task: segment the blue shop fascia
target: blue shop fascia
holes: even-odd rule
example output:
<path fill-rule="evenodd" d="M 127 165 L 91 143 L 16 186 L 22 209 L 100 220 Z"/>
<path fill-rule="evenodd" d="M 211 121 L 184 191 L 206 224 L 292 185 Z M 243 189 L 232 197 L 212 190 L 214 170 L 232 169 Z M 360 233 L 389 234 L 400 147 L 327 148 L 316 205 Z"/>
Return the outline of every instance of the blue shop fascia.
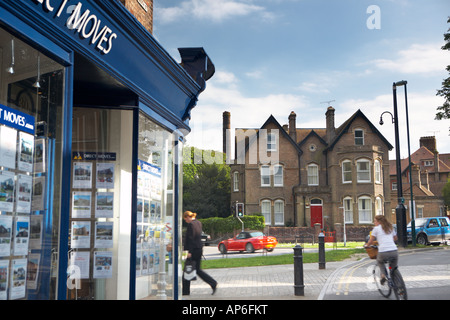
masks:
<path fill-rule="evenodd" d="M 180 48 L 181 64 L 177 63 L 121 3 L 115 0 L 1 0 L 0 6 L 0 300 L 106 300 L 179 299 L 181 294 L 181 232 L 182 178 L 181 157 L 184 140 L 189 131 L 190 110 L 195 106 L 207 80 L 214 75 L 214 66 L 203 48 Z"/>

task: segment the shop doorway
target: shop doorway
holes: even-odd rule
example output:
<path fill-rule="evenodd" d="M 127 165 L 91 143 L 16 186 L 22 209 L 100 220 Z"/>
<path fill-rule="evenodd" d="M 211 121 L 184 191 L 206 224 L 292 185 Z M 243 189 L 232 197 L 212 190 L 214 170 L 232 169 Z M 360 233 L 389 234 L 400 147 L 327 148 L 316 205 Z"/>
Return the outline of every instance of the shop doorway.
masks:
<path fill-rule="evenodd" d="M 311 202 L 311 227 L 315 227 L 313 226 L 317 223 L 321 224 L 320 225 L 321 230 L 323 227 L 323 222 L 322 207 L 323 209 L 322 200 L 320 199 L 312 199 Z"/>

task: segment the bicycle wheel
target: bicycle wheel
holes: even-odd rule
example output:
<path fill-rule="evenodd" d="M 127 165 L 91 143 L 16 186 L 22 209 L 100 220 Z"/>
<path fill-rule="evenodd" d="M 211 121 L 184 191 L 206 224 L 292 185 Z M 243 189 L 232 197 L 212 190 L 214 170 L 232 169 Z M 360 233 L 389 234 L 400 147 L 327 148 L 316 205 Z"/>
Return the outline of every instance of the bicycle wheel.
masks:
<path fill-rule="evenodd" d="M 376 264 L 373 270 L 373 272 L 374 280 L 378 289 L 378 290 L 381 294 L 382 295 L 387 298 L 390 296 L 392 290 L 391 289 L 388 283 L 388 282 L 387 278 L 383 283 L 382 285 L 381 280 L 381 271 L 378 265 L 379 264 Z"/>
<path fill-rule="evenodd" d="M 392 278 L 394 286 L 394 292 L 397 299 L 398 300 L 407 300 L 407 292 L 405 284 L 403 279 L 398 269 L 396 268 L 395 268 L 392 273 Z"/>

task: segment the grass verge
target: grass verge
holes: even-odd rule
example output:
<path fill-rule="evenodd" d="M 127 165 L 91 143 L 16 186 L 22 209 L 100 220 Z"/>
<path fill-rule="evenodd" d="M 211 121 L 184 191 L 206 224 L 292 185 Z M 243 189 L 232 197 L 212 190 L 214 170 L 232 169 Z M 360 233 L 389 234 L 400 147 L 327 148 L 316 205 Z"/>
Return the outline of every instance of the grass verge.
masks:
<path fill-rule="evenodd" d="M 201 269 L 226 268 L 260 266 L 287 264 L 293 264 L 293 252 L 292 254 L 276 255 L 259 256 L 248 258 L 227 258 L 206 260 L 202 260 L 201 265 Z M 352 249 L 326 251 L 325 256 L 326 262 L 341 261 L 350 258 L 353 254 L 360 253 L 365 253 L 365 249 L 361 248 L 354 248 Z M 318 263 L 318 253 L 303 253 L 303 263 Z"/>

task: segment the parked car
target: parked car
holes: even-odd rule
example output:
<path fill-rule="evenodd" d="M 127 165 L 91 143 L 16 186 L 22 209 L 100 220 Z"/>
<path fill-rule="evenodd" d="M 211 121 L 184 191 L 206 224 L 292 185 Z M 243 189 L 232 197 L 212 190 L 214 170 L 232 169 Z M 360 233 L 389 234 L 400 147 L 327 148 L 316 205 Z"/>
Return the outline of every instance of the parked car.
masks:
<path fill-rule="evenodd" d="M 211 240 L 211 236 L 210 235 L 203 232 L 202 232 L 201 236 L 201 240 L 204 246 L 209 246 Z"/>
<path fill-rule="evenodd" d="M 450 240 L 450 219 L 447 217 L 429 217 L 425 218 L 421 218 L 415 219 L 415 223 L 416 243 L 423 245 L 432 244 L 437 244 L 448 241 Z M 407 238 L 410 243 L 412 240 L 411 221 L 407 226 Z"/>
<path fill-rule="evenodd" d="M 226 240 L 222 241 L 218 244 L 218 248 L 221 253 L 224 254 L 228 251 L 242 251 L 253 252 L 256 250 L 265 249 L 270 252 L 274 249 L 278 242 L 276 238 L 272 236 L 266 236 L 260 231 L 243 231 L 233 238 Z"/>

